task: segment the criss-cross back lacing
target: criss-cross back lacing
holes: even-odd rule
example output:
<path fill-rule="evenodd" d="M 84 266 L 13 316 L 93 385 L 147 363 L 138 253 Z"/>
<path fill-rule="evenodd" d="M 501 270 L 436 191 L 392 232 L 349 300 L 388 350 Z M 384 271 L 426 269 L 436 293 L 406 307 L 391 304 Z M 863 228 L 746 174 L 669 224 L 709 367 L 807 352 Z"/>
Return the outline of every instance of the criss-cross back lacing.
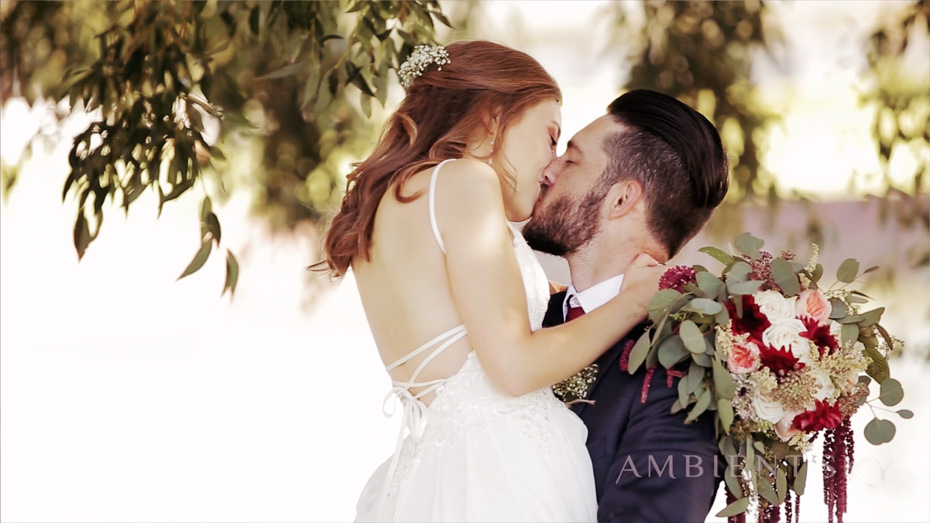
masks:
<path fill-rule="evenodd" d="M 447 378 L 442 378 L 419 382 L 415 381 L 428 364 L 454 343 L 464 337 L 467 333 L 465 326 L 461 324 L 438 335 L 386 367 L 388 373 L 425 352 L 432 350 L 417 366 L 407 381 L 392 380 L 392 388 L 385 397 L 383 408 L 385 416 L 391 417 L 394 412 L 395 398 L 401 402 L 403 409 L 401 428 L 390 464 L 377 512 L 379 520 L 385 520 L 390 516 L 382 513 L 391 487 L 404 440 L 405 428 L 409 430 L 413 439 L 418 442 L 426 426 L 427 405 L 420 399 L 440 388 Z M 442 165 L 452 160 L 445 160 L 435 167 L 431 176 L 428 197 L 429 214 L 432 231 L 441 250 L 445 252 L 435 215 L 435 191 L 437 175 Z M 415 394 L 410 390 L 420 388 Z"/>

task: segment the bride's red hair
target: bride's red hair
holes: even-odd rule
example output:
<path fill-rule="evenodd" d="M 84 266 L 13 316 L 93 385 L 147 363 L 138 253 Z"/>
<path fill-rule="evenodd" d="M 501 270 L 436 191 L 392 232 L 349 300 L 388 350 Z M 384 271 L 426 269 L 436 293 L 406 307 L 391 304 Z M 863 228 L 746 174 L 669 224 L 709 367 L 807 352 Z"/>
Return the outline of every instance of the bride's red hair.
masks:
<path fill-rule="evenodd" d="M 389 187 L 397 200 L 406 203 L 418 198 L 420 194 L 403 195 L 404 183 L 413 175 L 446 159 L 463 157 L 468 141 L 481 133 L 490 131 L 487 127 L 492 115 L 497 118 L 496 152 L 503 148 L 502 138 L 509 124 L 517 120 L 525 110 L 544 100 L 562 98 L 557 84 L 538 62 L 525 53 L 488 41 L 465 41 L 446 46 L 450 61 L 440 69 L 432 64 L 409 86 L 405 99 L 388 121 L 373 152 L 347 176 L 347 190 L 340 209 L 333 219 L 324 243 L 325 261 L 335 275 L 344 275 L 355 257 L 368 260 L 375 213 Z M 497 163 L 506 169 L 506 157 Z"/>

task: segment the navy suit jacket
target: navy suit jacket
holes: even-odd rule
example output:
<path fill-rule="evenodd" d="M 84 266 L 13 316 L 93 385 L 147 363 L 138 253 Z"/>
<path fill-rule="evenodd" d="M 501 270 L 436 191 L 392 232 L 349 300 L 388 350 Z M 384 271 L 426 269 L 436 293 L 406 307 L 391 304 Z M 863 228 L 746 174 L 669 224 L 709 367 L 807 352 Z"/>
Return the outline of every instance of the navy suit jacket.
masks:
<path fill-rule="evenodd" d="M 718 451 L 712 414 L 703 416 L 691 424 L 685 424 L 686 410 L 671 415 L 670 411 L 677 398 L 677 377 L 669 382 L 664 368 L 659 364 L 652 377 L 646 401 L 641 401 L 646 372 L 643 368 L 633 375 L 621 369 L 621 357 L 627 342 L 634 342 L 646 327 L 642 323 L 597 360 L 598 374 L 587 395 L 594 403 L 575 403 L 572 407 L 588 428 L 587 447 L 592 460 L 595 478 L 599 522 L 703 522 L 709 512 L 725 467 L 725 461 Z M 565 292 L 552 295 L 543 326 L 557 325 L 564 322 L 562 306 Z"/>

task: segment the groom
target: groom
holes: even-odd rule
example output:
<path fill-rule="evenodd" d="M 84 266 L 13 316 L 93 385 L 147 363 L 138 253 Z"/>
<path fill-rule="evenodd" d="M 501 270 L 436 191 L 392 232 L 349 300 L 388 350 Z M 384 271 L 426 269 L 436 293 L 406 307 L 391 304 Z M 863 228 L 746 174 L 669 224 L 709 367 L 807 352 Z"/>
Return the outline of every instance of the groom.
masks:
<path fill-rule="evenodd" d="M 522 232 L 532 248 L 567 258 L 572 279 L 567 291 L 552 296 L 544 325 L 556 325 L 599 307 L 620 292 L 624 272 L 637 255 L 644 252 L 663 264 L 704 226 L 728 189 L 728 163 L 715 127 L 695 110 L 673 98 L 653 91 L 633 90 L 612 101 L 606 114 L 588 125 L 569 141 L 565 154 L 546 167 L 541 193 L 532 217 Z M 626 368 L 630 347 L 643 331 L 643 324 L 596 360 L 597 373 L 584 400 L 572 406 L 588 428 L 587 446 L 594 466 L 599 521 L 650 522 L 705 521 L 725 464 L 719 459 L 712 416 L 706 415 L 686 426 L 684 411 L 669 413 L 678 396 L 676 372 L 666 372 L 662 365 L 630 375 Z"/>

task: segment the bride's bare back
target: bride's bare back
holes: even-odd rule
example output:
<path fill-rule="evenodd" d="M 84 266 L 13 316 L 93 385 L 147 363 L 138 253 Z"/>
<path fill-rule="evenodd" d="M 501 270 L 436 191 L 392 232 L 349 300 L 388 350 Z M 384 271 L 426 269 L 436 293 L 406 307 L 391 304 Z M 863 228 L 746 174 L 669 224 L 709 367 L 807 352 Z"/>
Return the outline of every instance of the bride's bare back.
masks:
<path fill-rule="evenodd" d="M 366 315 L 383 363 L 388 366 L 437 335 L 462 323 L 453 299 L 445 266 L 445 256 L 435 238 L 430 221 L 428 187 L 434 167 L 411 176 L 402 194 L 422 193 L 421 197 L 409 203 L 398 202 L 390 189 L 382 199 L 375 218 L 369 262 L 360 260 L 352 265 Z M 471 348 L 466 337 L 455 342 L 434 359 L 417 378 L 418 383 L 451 376 L 460 368 Z M 431 354 L 428 350 L 390 372 L 393 380 L 408 381 L 421 361 Z M 423 398 L 428 404 L 432 395 Z"/>

